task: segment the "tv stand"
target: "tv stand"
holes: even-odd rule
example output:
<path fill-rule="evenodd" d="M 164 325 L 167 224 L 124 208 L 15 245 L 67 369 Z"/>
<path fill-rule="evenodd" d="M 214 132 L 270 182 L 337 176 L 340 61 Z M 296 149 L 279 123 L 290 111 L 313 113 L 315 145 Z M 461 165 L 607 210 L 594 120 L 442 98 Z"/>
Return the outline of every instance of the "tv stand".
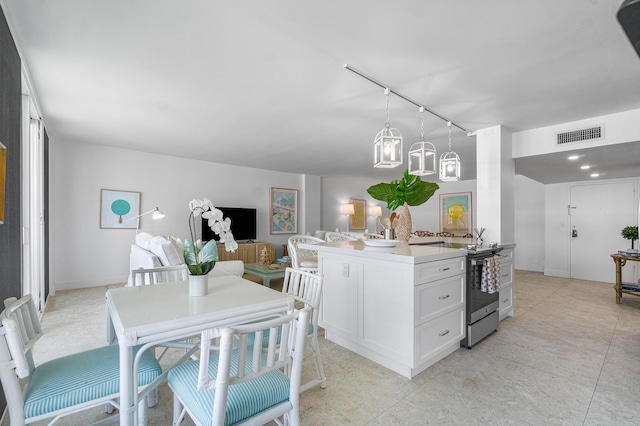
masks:
<path fill-rule="evenodd" d="M 234 260 L 242 260 L 245 264 L 250 263 L 258 263 L 262 249 L 266 247 L 269 253 L 269 257 L 273 263 L 276 259 L 275 250 L 273 244 L 266 242 L 257 242 L 250 241 L 238 243 L 238 249 L 234 252 L 227 252 L 224 244 L 219 244 L 217 245 L 219 261 Z"/>

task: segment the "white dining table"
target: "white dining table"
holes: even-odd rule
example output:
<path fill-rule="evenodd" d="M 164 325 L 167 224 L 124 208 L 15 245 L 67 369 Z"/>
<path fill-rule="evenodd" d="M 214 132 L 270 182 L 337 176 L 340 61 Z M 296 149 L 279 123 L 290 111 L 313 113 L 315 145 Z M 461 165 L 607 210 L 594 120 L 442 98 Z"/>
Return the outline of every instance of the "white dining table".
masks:
<path fill-rule="evenodd" d="M 235 325 L 271 316 L 289 313 L 294 309 L 294 299 L 290 296 L 236 276 L 209 277 L 207 295 L 198 297 L 188 296 L 188 281 L 166 283 L 135 287 L 112 288 L 106 292 L 107 319 L 111 325 L 119 346 L 120 380 L 120 424 L 125 426 L 137 424 L 136 408 L 137 396 L 137 364 L 133 356 L 133 347 L 139 345 L 149 346 L 182 340 L 195 335 L 206 329 Z"/>

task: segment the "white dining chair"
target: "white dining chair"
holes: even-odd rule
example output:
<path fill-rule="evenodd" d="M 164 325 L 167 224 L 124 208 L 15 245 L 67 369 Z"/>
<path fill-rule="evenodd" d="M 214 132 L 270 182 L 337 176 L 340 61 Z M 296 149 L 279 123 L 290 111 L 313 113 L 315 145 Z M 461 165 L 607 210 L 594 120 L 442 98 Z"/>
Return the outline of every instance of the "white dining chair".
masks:
<path fill-rule="evenodd" d="M 325 235 L 325 241 L 331 243 L 331 242 L 348 241 L 355 241 L 356 239 L 344 234 L 339 233 L 335 232 L 327 232 Z"/>
<path fill-rule="evenodd" d="M 189 271 L 185 263 L 181 265 L 165 266 L 156 268 L 138 269 L 131 271 L 131 276 L 132 286 L 136 286 L 149 285 L 167 282 L 184 281 L 188 280 Z"/>
<path fill-rule="evenodd" d="M 325 241 L 319 238 L 305 235 L 295 235 L 288 238 L 288 251 L 291 258 L 291 264 L 293 268 L 311 272 L 317 272 L 318 268 L 318 258 L 317 251 L 309 249 L 303 249 L 299 248 L 299 244 L 313 244 L 324 243 Z"/>
<path fill-rule="evenodd" d="M 173 368 L 168 374 L 168 384 L 174 394 L 173 425 L 179 425 L 187 415 L 198 425 L 210 425 L 217 426 L 237 424 L 261 425 L 276 419 L 278 424 L 299 425 L 300 388 L 305 342 L 310 312 L 307 308 L 285 316 L 248 324 L 204 331 L 201 336 L 200 362 L 189 362 Z M 216 351 L 211 351 L 212 340 L 219 339 L 219 345 Z M 248 337 L 254 333 L 256 337 L 254 343 L 249 346 Z M 266 345 L 262 344 L 265 332 L 270 336 Z"/>
<path fill-rule="evenodd" d="M 375 233 L 363 233 L 363 239 L 384 239 L 383 235 Z"/>
<path fill-rule="evenodd" d="M 297 302 L 297 307 L 311 310 L 311 317 L 307 337 L 307 343 L 314 358 L 316 370 L 316 378 L 309 381 L 301 386 L 301 392 L 318 385 L 322 388 L 326 388 L 326 379 L 323 367 L 318 341 L 318 320 L 319 318 L 324 276 L 321 274 L 302 271 L 291 268 L 287 268 L 285 272 L 285 277 L 283 283 L 282 292 L 295 298 Z"/>
<path fill-rule="evenodd" d="M 355 240 L 358 240 L 362 238 L 362 234 L 355 233 L 347 231 L 344 231 L 340 234 L 346 236 Z"/>
<path fill-rule="evenodd" d="M 165 266 L 153 268 L 140 268 L 131 271 L 131 283 L 126 286 L 135 286 L 155 284 L 166 282 L 184 281 L 188 281 L 189 272 L 186 263 L 179 265 Z M 230 260 L 226 261 L 217 261 L 214 267 L 208 274 L 211 277 L 231 275 L 242 277 L 244 272 L 244 262 L 240 260 Z"/>
<path fill-rule="evenodd" d="M 51 418 L 50 425 L 67 416 L 88 409 L 105 404 L 119 409 L 118 401 L 120 389 L 119 347 L 115 344 L 62 357 L 35 366 L 32 352 L 34 344 L 43 335 L 38 313 L 31 296 L 27 295 L 19 299 L 11 298 L 5 300 L 5 309 L 0 315 L 0 377 L 8 408 L 11 426 L 28 424 Z M 162 374 L 162 369 L 150 350 L 141 355 L 138 371 L 138 385 L 143 389 Z M 147 404 L 144 397 L 138 404 L 139 424 L 145 424 Z M 24 390 L 20 383 L 24 383 Z"/>

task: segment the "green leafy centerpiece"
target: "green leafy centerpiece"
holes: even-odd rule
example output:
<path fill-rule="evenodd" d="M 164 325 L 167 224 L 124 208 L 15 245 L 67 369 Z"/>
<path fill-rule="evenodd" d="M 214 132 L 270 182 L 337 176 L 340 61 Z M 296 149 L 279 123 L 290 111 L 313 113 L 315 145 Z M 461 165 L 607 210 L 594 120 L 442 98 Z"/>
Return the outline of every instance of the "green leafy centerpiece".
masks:
<path fill-rule="evenodd" d="M 387 203 L 387 208 L 392 211 L 397 210 L 396 217 L 399 217 L 399 223 L 396 229 L 396 236 L 398 240 L 408 241 L 411 231 L 411 217 L 409 211 L 408 206 L 419 206 L 429 200 L 439 188 L 438 184 L 431 182 L 422 181 L 419 176 L 411 175 L 406 169 L 401 180 L 393 180 L 388 183 L 379 183 L 368 188 L 367 191 L 373 198 Z"/>

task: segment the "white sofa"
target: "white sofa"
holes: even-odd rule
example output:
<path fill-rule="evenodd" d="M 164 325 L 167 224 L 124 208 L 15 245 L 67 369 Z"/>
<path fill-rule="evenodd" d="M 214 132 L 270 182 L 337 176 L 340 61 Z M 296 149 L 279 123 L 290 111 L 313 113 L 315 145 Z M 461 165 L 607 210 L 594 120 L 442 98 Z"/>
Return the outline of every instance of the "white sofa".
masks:
<path fill-rule="evenodd" d="M 140 269 L 157 268 L 165 266 L 171 266 L 184 264 L 184 247 L 180 240 L 176 238 L 169 238 L 158 236 L 153 236 L 147 233 L 141 232 L 136 237 L 136 243 L 131 245 L 130 258 L 130 270 Z M 233 260 L 229 261 L 218 261 L 209 276 L 235 275 L 242 277 L 244 273 L 244 263 L 240 260 Z M 132 277 L 130 272 L 127 284 L 129 287 L 132 283 Z"/>

